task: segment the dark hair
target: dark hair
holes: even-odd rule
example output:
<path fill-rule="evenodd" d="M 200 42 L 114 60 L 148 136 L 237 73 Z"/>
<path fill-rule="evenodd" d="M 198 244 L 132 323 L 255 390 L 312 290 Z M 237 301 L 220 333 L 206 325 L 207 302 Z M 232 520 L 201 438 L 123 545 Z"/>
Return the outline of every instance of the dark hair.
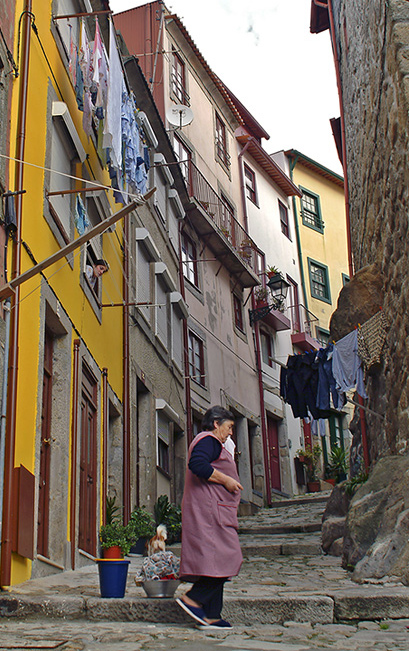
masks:
<path fill-rule="evenodd" d="M 202 431 L 214 431 L 214 421 L 218 421 L 221 425 L 224 421 L 228 420 L 235 421 L 234 415 L 230 411 L 219 405 L 215 405 L 207 410 L 203 417 L 202 422 Z"/>
<path fill-rule="evenodd" d="M 109 265 L 107 261 L 103 259 L 97 259 L 94 264 L 94 266 L 105 266 L 107 270 L 109 269 Z"/>

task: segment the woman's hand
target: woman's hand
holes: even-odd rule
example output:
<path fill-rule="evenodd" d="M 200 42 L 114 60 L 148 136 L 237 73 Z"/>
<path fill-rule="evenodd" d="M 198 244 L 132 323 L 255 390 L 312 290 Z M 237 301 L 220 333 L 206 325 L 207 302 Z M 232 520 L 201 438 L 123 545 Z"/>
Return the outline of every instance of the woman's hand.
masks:
<path fill-rule="evenodd" d="M 209 478 L 208 481 L 213 483 L 217 483 L 223 485 L 229 492 L 234 493 L 238 491 L 244 489 L 240 482 L 233 478 L 215 469 Z"/>

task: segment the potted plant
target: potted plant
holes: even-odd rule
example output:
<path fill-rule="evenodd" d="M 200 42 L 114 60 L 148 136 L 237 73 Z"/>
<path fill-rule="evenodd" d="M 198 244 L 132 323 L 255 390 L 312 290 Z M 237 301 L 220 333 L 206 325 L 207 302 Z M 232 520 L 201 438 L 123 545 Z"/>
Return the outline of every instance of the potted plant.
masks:
<path fill-rule="evenodd" d="M 180 541 L 181 531 L 181 511 L 180 507 L 174 504 L 170 503 L 168 497 L 165 495 L 161 495 L 158 499 L 154 507 L 154 517 L 156 526 L 162 524 L 166 526 L 167 534 L 167 540 L 169 544 Z"/>
<path fill-rule="evenodd" d="M 335 479 L 336 483 L 339 483 L 347 478 L 348 463 L 347 462 L 347 455 L 345 450 L 337 445 L 332 448 L 329 459 L 328 469 L 330 473 Z"/>
<path fill-rule="evenodd" d="M 246 239 L 243 239 L 239 247 L 239 252 L 241 257 L 247 262 L 251 261 L 252 251 L 253 251 L 252 242 L 249 238 L 244 238 Z"/>
<path fill-rule="evenodd" d="M 128 525 L 124 525 L 118 520 L 116 520 L 111 523 L 101 526 L 99 535 L 100 543 L 104 558 L 122 558 L 129 553 L 131 547 L 134 540 L 132 533 L 132 528 Z"/>
<path fill-rule="evenodd" d="M 143 554 L 145 551 L 146 543 L 155 533 L 156 528 L 154 520 L 151 514 L 147 510 L 143 505 L 142 507 L 135 507 L 131 514 L 128 526 L 132 536 L 133 542 L 131 548 L 131 553 Z"/>
<path fill-rule="evenodd" d="M 266 275 L 267 275 L 269 279 L 278 274 L 279 276 L 280 274 L 280 272 L 278 268 L 274 266 L 267 266 L 266 271 Z"/>
<path fill-rule="evenodd" d="M 303 457 L 304 461 L 302 462 L 305 468 L 307 476 L 307 488 L 309 492 L 318 492 L 320 489 L 320 483 L 318 477 L 318 467 L 319 461 L 321 457 L 321 447 L 318 443 L 310 450 L 297 450 L 298 457 Z"/>
<path fill-rule="evenodd" d="M 262 305 L 263 306 L 268 304 L 268 291 L 265 287 L 261 287 L 255 290 L 255 294 L 256 302 L 258 306 Z"/>
<path fill-rule="evenodd" d="M 131 528 L 127 525 L 123 525 L 120 519 L 119 513 L 120 509 L 115 504 L 115 498 L 107 498 L 106 524 L 101 526 L 99 536 L 102 551 L 104 558 L 97 560 L 98 566 L 101 598 L 123 598 L 125 593 L 129 564 L 130 560 L 124 560 L 123 556 L 128 554 L 133 540 Z"/>

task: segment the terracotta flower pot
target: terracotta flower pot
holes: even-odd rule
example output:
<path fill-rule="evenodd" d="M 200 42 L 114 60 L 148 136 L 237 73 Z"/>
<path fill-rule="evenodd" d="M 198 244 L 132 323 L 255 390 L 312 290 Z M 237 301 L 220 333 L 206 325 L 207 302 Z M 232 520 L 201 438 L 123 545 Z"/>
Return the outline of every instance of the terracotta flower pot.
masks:
<path fill-rule="evenodd" d="M 106 559 L 123 559 L 123 554 L 121 548 L 118 546 L 114 546 L 102 550 L 103 558 Z"/>
<path fill-rule="evenodd" d="M 318 481 L 309 481 L 311 482 L 307 482 L 307 486 L 308 492 L 319 492 L 320 490 L 320 482 Z"/>

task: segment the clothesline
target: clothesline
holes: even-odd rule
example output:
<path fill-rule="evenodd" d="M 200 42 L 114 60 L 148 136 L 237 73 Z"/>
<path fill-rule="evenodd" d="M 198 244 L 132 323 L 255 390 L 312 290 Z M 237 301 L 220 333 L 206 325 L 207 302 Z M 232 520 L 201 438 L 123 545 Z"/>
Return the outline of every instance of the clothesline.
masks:
<path fill-rule="evenodd" d="M 364 368 L 369 369 L 380 362 L 387 331 L 387 323 L 384 313 L 380 310 L 362 325 L 337 341 L 328 343 L 327 347 L 297 355 L 289 355 L 286 365 L 276 360 L 280 367 L 280 395 L 291 407 L 294 417 L 305 418 L 311 415 L 316 420 L 330 418 L 333 408 L 340 411 L 347 401 L 382 419 L 382 415 L 347 397 L 346 393 L 353 389 L 363 398 L 367 398 L 364 382 Z"/>

